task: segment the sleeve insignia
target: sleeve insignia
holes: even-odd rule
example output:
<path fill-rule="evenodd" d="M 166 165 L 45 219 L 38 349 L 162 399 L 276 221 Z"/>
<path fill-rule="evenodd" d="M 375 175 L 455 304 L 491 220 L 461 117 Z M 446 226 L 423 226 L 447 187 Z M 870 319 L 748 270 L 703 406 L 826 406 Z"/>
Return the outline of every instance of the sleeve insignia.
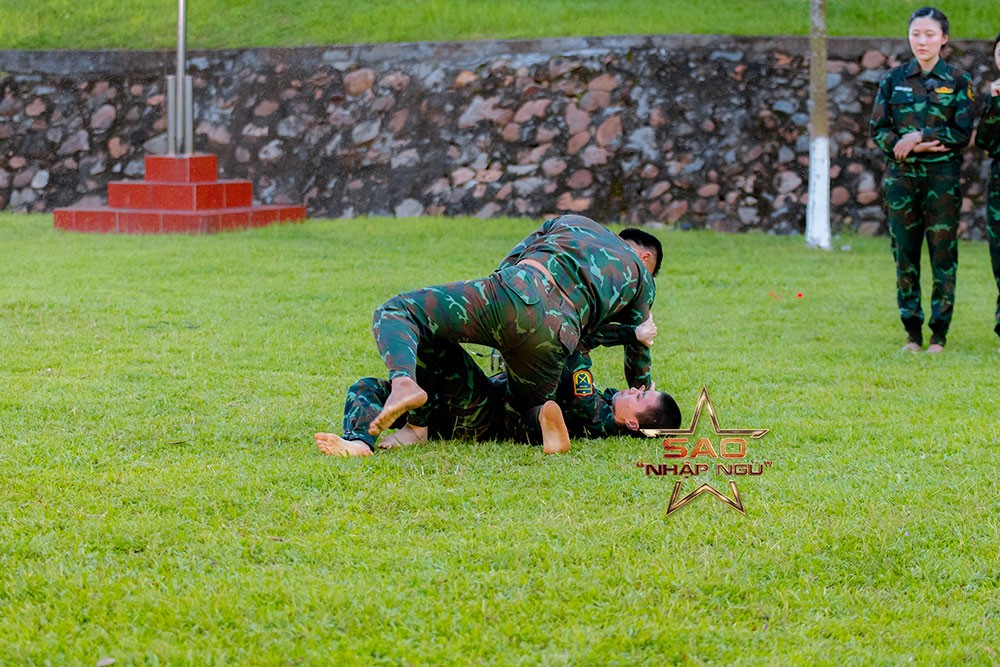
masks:
<path fill-rule="evenodd" d="M 573 388 L 575 396 L 580 397 L 592 396 L 594 393 L 594 388 L 592 375 L 589 370 L 578 370 L 573 375 Z"/>

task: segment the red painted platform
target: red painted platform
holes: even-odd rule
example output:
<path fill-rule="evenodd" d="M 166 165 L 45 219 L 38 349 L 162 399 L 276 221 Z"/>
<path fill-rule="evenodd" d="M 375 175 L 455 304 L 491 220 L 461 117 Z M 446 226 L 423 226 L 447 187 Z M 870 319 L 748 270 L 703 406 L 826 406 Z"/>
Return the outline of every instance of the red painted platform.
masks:
<path fill-rule="evenodd" d="M 217 157 L 209 153 L 172 156 L 146 155 L 145 160 L 146 175 L 143 181 L 117 181 L 108 184 L 108 205 L 103 207 L 68 207 L 54 210 L 55 227 L 69 231 L 109 233 L 209 233 L 269 225 L 273 223 L 303 221 L 306 216 L 305 206 L 252 205 L 252 183 L 244 180 L 218 180 L 217 175 Z"/>

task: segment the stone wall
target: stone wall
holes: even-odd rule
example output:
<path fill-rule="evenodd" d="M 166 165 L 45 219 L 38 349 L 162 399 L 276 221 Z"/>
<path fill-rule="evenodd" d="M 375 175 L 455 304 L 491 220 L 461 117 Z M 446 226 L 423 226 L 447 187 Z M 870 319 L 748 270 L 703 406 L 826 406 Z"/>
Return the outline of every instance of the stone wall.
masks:
<path fill-rule="evenodd" d="M 808 40 L 804 38 L 744 38 L 713 36 L 655 36 L 460 43 L 438 43 L 192 52 L 189 61 L 195 89 L 195 150 L 217 154 L 222 177 L 250 179 L 261 203 L 306 203 L 311 217 L 453 215 L 542 217 L 558 211 L 579 212 L 605 222 L 660 223 L 733 231 L 801 232 L 804 227 L 808 166 Z M 144 154 L 165 152 L 164 77 L 176 67 L 172 52 L 30 52 L 0 51 L 0 210 L 45 211 L 77 202 L 104 203 L 107 181 L 142 177 Z M 884 159 L 868 138 L 867 124 L 876 84 L 886 69 L 909 57 L 905 40 L 833 39 L 829 43 L 833 228 L 853 227 L 865 235 L 885 231 L 879 192 Z M 980 150 L 965 151 L 966 200 L 963 207 L 963 235 L 982 238 L 986 165 Z M 988 42 L 957 42 L 949 61 L 971 71 L 979 89 L 994 75 Z"/>

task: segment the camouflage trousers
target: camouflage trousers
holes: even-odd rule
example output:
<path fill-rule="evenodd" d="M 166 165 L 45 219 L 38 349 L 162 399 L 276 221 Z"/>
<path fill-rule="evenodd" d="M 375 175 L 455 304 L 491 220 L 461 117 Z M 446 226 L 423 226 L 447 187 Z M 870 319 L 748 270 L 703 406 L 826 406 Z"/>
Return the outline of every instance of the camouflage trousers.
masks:
<path fill-rule="evenodd" d="M 499 439 L 503 433 L 505 385 L 502 380 L 490 380 L 468 355 L 450 365 L 446 359 L 429 360 L 422 356 L 418 362 L 416 379 L 429 395 L 424 405 L 399 418 L 392 428 L 400 428 L 406 423 L 427 428 L 429 439 L 461 439 L 476 440 Z M 349 388 L 344 410 L 343 433 L 346 439 L 363 441 L 373 449 L 377 437 L 368 434 L 369 424 L 381 410 L 391 391 L 389 380 L 368 377 L 360 379 Z"/>
<path fill-rule="evenodd" d="M 995 332 L 1000 336 L 1000 159 L 994 158 L 991 173 L 987 205 L 987 233 L 989 244 L 989 248 L 993 273 L 998 292 L 997 302 L 995 314 Z"/>
<path fill-rule="evenodd" d="M 897 165 L 890 165 L 884 182 L 889 231 L 897 276 L 897 302 L 901 319 L 910 341 L 923 344 L 922 326 L 924 315 L 921 305 L 920 271 L 921 249 L 926 238 L 932 275 L 931 315 L 928 323 L 931 330 L 931 342 L 944 345 L 953 313 L 957 264 L 957 231 L 961 202 L 960 177 L 957 164 L 952 171 L 947 165 L 936 167 L 942 171 L 930 171 L 919 165 L 900 170 Z"/>
<path fill-rule="evenodd" d="M 474 343 L 496 348 L 502 354 L 506 366 L 507 382 L 505 427 L 509 434 L 524 430 L 530 439 L 537 426 L 537 406 L 555 397 L 565 360 L 570 352 L 576 349 L 580 328 L 576 314 L 558 289 L 535 268 L 510 265 L 485 278 L 430 287 L 399 295 L 377 308 L 373 320 L 373 331 L 379 352 L 389 372 L 390 379 L 401 376 L 416 377 L 418 358 L 434 359 L 443 358 L 463 369 L 475 361 L 458 361 L 469 356 L 459 343 Z"/>

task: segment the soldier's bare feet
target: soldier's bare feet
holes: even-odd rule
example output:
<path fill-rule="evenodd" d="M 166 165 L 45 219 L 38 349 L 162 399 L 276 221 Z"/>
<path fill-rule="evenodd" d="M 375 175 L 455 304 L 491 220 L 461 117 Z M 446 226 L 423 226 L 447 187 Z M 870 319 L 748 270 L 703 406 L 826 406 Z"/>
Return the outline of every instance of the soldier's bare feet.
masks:
<path fill-rule="evenodd" d="M 921 348 L 919 344 L 911 341 L 904 345 L 901 351 L 916 352 L 920 352 Z"/>
<path fill-rule="evenodd" d="M 335 434 L 325 433 L 316 433 L 314 436 L 318 447 L 322 453 L 329 455 L 342 456 L 371 456 L 373 452 L 366 443 L 361 441 L 347 440 Z"/>
<path fill-rule="evenodd" d="M 931 343 L 928 347 L 926 351 L 928 353 L 934 354 L 944 352 L 944 346 L 936 343 Z"/>
<path fill-rule="evenodd" d="M 425 443 L 428 439 L 428 428 L 424 426 L 417 426 L 406 424 L 405 426 L 394 433 L 382 439 L 378 446 L 383 449 L 391 449 L 397 447 Z"/>
<path fill-rule="evenodd" d="M 391 391 L 381 411 L 369 425 L 369 434 L 378 435 L 387 429 L 391 428 L 392 424 L 402 415 L 411 410 L 421 406 L 427 401 L 427 394 L 411 377 L 401 376 L 391 380 Z"/>
<path fill-rule="evenodd" d="M 560 454 L 568 452 L 571 448 L 569 436 L 562 412 L 558 404 L 554 401 L 547 401 L 542 407 L 539 413 L 539 422 L 542 434 L 544 454 Z"/>

